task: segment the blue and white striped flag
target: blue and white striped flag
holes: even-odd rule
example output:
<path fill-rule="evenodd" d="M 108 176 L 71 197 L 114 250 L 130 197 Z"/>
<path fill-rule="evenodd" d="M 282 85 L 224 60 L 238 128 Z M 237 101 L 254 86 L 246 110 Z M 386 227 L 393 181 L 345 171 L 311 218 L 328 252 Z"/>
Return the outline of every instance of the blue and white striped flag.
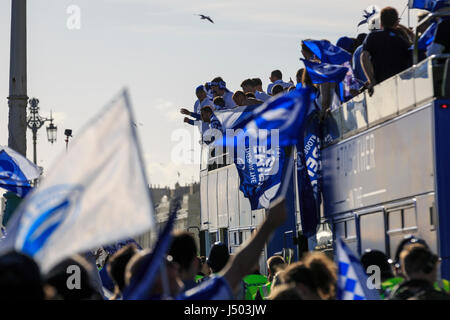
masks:
<path fill-rule="evenodd" d="M 337 296 L 337 300 L 380 300 L 379 292 L 375 289 L 369 289 L 367 286 L 367 280 L 368 278 L 361 264 L 359 259 L 355 257 L 351 251 L 343 241 L 342 239 L 338 238 L 336 245 L 337 253 L 338 273 Z"/>
<path fill-rule="evenodd" d="M 0 146 L 0 187 L 14 193 L 19 197 L 24 198 L 32 188 L 30 182 L 31 181 L 38 178 L 41 174 L 41 169 L 19 153 L 8 147 L 4 146 Z"/>
<path fill-rule="evenodd" d="M 154 213 L 143 162 L 134 125 L 134 120 L 127 91 L 125 91 L 90 121 L 79 136 L 75 138 L 70 149 L 55 162 L 39 186 L 31 192 L 21 204 L 7 225 L 7 237 L 0 242 L 0 252 L 13 249 L 33 257 L 40 266 L 44 274 L 60 261 L 77 253 L 82 253 L 125 238 L 142 234 L 154 227 Z"/>

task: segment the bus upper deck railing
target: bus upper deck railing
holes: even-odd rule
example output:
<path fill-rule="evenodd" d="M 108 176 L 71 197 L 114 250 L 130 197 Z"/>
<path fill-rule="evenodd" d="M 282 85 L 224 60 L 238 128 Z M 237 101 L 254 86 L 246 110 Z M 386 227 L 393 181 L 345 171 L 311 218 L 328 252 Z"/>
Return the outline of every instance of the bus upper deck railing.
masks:
<path fill-rule="evenodd" d="M 334 144 L 375 126 L 432 101 L 437 98 L 450 98 L 450 54 L 430 57 L 399 74 L 394 76 L 375 86 L 372 97 L 366 91 L 332 111 L 330 116 L 325 120 L 324 129 L 324 147 Z"/>

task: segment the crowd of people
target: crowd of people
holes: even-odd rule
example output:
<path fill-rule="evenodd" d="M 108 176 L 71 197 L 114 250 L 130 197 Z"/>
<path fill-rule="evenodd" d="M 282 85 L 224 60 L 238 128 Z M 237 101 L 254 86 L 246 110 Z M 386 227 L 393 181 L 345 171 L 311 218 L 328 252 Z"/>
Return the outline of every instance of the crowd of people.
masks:
<path fill-rule="evenodd" d="M 189 232 L 177 232 L 173 234 L 169 251 L 163 260 L 167 277 L 161 271 L 145 295 L 148 300 L 172 299 L 187 300 L 336 300 L 338 286 L 338 266 L 327 254 L 320 252 L 305 253 L 299 261 L 288 263 L 282 256 L 274 255 L 267 260 L 267 276 L 260 273 L 258 259 L 262 248 L 270 235 L 287 218 L 283 200 L 277 202 L 269 212 L 268 216 L 262 225 L 236 255 L 230 255 L 227 246 L 221 242 L 216 242 L 212 247 L 207 258 L 198 256 L 198 249 L 194 237 Z M 139 274 L 144 260 L 151 252 L 147 249 L 142 249 L 136 243 L 130 242 L 114 253 L 107 253 L 106 259 L 97 265 L 94 254 L 89 253 L 73 256 L 61 262 L 45 275 L 41 275 L 38 265 L 29 257 L 20 253 L 12 252 L 0 257 L 0 299 L 65 300 L 119 300 L 126 299 L 125 290 Z M 393 262 L 381 251 L 367 249 L 361 257 L 361 265 L 369 276 L 373 276 L 373 268 L 378 267 L 378 277 L 373 278 L 373 284 L 381 299 L 396 300 L 450 300 L 450 283 L 443 279 L 438 281 L 439 267 L 439 258 L 431 250 L 425 241 L 410 235 L 399 244 Z M 79 269 L 79 280 L 73 280 L 71 270 Z"/>
<path fill-rule="evenodd" d="M 172 299 L 187 300 L 331 300 L 337 298 L 338 282 L 337 264 L 324 253 L 316 252 L 306 253 L 299 261 L 291 263 L 280 256 L 272 256 L 267 261 L 267 276 L 260 273 L 258 260 L 261 252 L 271 235 L 287 218 L 284 201 L 280 199 L 273 202 L 265 220 L 236 254 L 230 255 L 226 244 L 219 242 L 213 245 L 207 257 L 199 257 L 195 240 L 189 232 L 173 233 L 170 249 L 164 256 L 161 270 L 141 297 L 150 300 Z M 197 98 L 193 112 L 181 108 L 185 123 L 199 126 L 202 133 L 211 128 L 222 130 L 222 126 L 214 111 L 229 110 L 240 107 L 261 104 L 268 100 L 298 87 L 311 87 L 317 91 L 317 105 L 324 116 L 334 106 L 350 99 L 365 89 L 372 91 L 374 86 L 408 68 L 412 63 L 413 31 L 399 24 L 398 11 L 391 7 L 386 7 L 371 21 L 369 34 L 359 34 L 356 38 L 342 37 L 335 45 L 352 55 L 352 60 L 345 63 L 349 70 L 339 91 L 339 85 L 332 83 L 313 84 L 306 68 L 299 69 L 296 74 L 296 84 L 292 79 L 285 83 L 281 70 L 274 70 L 270 76 L 270 83 L 265 92 L 260 78 L 246 79 L 241 84 L 241 90 L 231 93 L 222 77 L 216 77 L 212 81 L 197 87 L 195 91 Z M 44 274 L 33 259 L 21 253 L 11 252 L 0 256 L 0 299 L 67 300 L 119 300 L 128 298 L 127 288 L 140 279 L 148 257 L 152 254 L 152 250 L 140 248 L 136 243 L 128 243 L 114 253 L 103 249 L 106 258 L 99 263 L 100 251 L 83 253 L 66 259 Z M 423 240 L 410 236 L 399 244 L 394 261 L 390 261 L 385 253 L 375 250 L 366 250 L 360 259 L 365 271 L 376 265 L 381 271 L 378 292 L 381 299 L 450 299 L 449 281 L 438 280 L 439 268 L 439 258 Z M 444 19 L 438 26 L 434 41 L 423 54 L 450 53 L 448 21 Z M 303 40 L 301 47 L 302 56 L 307 60 L 318 62 L 318 58 Z M 425 32 L 424 25 L 420 25 L 419 34 Z"/>
<path fill-rule="evenodd" d="M 360 33 L 354 38 L 345 36 L 338 39 L 335 46 L 351 54 L 351 59 L 342 65 L 349 69 L 342 83 L 327 82 L 318 84 L 313 82 L 306 68 L 299 69 L 296 74 L 296 84 L 291 78 L 289 82 L 284 82 L 281 70 L 273 70 L 270 75 L 270 82 L 265 92 L 260 78 L 247 79 L 241 83 L 241 89 L 233 93 L 227 88 L 226 83 L 221 77 L 216 77 L 211 81 L 196 88 L 197 99 L 193 113 L 184 108 L 180 110 L 182 114 L 188 116 L 184 118 L 184 122 L 193 125 L 198 125 L 202 134 L 209 128 L 223 130 L 222 126 L 215 115 L 215 111 L 231 110 L 237 107 L 261 104 L 273 96 L 282 94 L 299 87 L 311 87 L 317 93 L 316 104 L 322 115 L 321 120 L 330 111 L 367 89 L 371 96 L 374 91 L 374 86 L 412 66 L 416 35 L 413 29 L 400 24 L 398 11 L 392 7 L 385 7 L 378 13 L 374 11 L 372 16 L 367 19 L 369 33 Z M 438 23 L 432 42 L 423 47 L 419 44 L 418 59 L 422 60 L 429 56 L 437 54 L 450 53 L 450 25 L 448 16 L 423 21 L 429 13 L 418 14 L 417 36 L 420 37 L 425 34 L 434 22 Z M 315 62 L 321 62 L 304 40 L 301 44 L 301 52 L 305 60 Z M 436 7 L 434 12 L 442 14 L 450 13 L 450 3 Z"/>

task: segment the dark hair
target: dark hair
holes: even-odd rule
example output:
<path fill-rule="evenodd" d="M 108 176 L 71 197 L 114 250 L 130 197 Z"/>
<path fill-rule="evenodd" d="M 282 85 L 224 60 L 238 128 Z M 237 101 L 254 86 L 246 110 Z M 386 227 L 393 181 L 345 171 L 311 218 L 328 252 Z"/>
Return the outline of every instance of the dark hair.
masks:
<path fill-rule="evenodd" d="M 213 273 L 216 273 L 223 269 L 227 263 L 229 259 L 229 256 L 228 249 L 224 243 L 220 242 L 217 242 L 212 246 L 207 262 L 211 269 Z"/>
<path fill-rule="evenodd" d="M 210 82 L 223 82 L 223 79 L 220 77 L 216 77 Z"/>
<path fill-rule="evenodd" d="M 125 284 L 125 270 L 127 264 L 131 259 L 138 251 L 138 250 L 135 244 L 129 244 L 118 251 L 113 255 L 111 257 L 107 266 L 107 270 L 110 276 L 113 281 L 118 287 L 120 291 L 123 291 Z"/>
<path fill-rule="evenodd" d="M 253 82 L 254 87 L 255 86 L 259 86 L 260 84 L 262 87 L 262 82 L 260 78 L 255 78 L 251 79 Z"/>
<path fill-rule="evenodd" d="M 418 238 L 413 235 L 408 235 L 404 237 L 404 238 L 399 244 L 397 247 L 397 248 L 394 259 L 395 259 L 395 263 L 399 264 L 400 262 L 400 255 L 401 253 L 407 245 L 411 244 L 418 243 L 422 245 L 427 248 L 428 248 L 428 246 L 426 242 L 422 239 Z"/>
<path fill-rule="evenodd" d="M 189 270 L 193 261 L 196 257 L 197 253 L 197 249 L 196 245 L 195 240 L 191 234 L 187 232 L 178 232 L 174 234 L 171 246 L 169 250 L 168 254 L 172 256 L 174 262 L 178 263 L 181 269 L 185 271 Z"/>
<path fill-rule="evenodd" d="M 233 99 L 236 97 L 240 96 L 245 98 L 246 96 L 244 92 L 242 91 L 236 91 L 233 95 Z"/>
<path fill-rule="evenodd" d="M 0 300 L 43 300 L 44 296 L 40 271 L 38 266 L 33 259 L 23 254 L 15 252 L 10 252 L 0 257 Z"/>
<path fill-rule="evenodd" d="M 270 300 L 303 300 L 297 288 L 293 285 L 288 285 L 284 284 L 284 285 L 277 286 L 271 293 L 268 298 Z"/>
<path fill-rule="evenodd" d="M 364 43 L 365 39 L 366 39 L 367 35 L 366 33 L 360 33 L 362 34 L 358 34 L 356 39 L 355 46 L 356 48 L 355 49 Z"/>
<path fill-rule="evenodd" d="M 284 89 L 282 85 L 276 84 L 278 85 L 273 86 L 272 91 L 273 92 L 271 92 L 273 96 L 274 96 L 284 91 Z"/>
<path fill-rule="evenodd" d="M 215 105 L 217 105 L 223 108 L 224 106 L 225 108 L 225 99 L 224 101 L 223 97 L 219 96 L 214 98 L 213 103 Z"/>
<path fill-rule="evenodd" d="M 278 79 L 282 79 L 282 72 L 279 70 L 274 70 L 273 72 L 272 70 L 271 76 L 276 78 Z"/>
<path fill-rule="evenodd" d="M 314 281 L 314 276 L 312 272 L 303 262 L 299 261 L 290 265 L 286 268 L 282 274 L 282 279 L 284 283 L 289 284 L 298 284 L 300 283 L 304 285 L 314 292 L 317 292 L 317 287 Z"/>
<path fill-rule="evenodd" d="M 308 41 L 311 39 L 306 39 L 302 41 L 301 44 L 302 51 L 304 51 L 310 54 L 310 55 L 314 55 L 314 54 L 304 42 L 304 41 Z"/>
<path fill-rule="evenodd" d="M 241 84 L 242 89 L 244 86 L 248 86 L 253 87 L 254 85 L 254 81 L 251 79 L 248 79 L 244 80 Z"/>
<path fill-rule="evenodd" d="M 311 252 L 306 254 L 303 261 L 307 267 L 312 271 L 313 279 L 318 289 L 319 295 L 324 299 L 333 299 L 336 293 L 337 275 L 337 271 L 336 264 L 322 252 Z"/>
<path fill-rule="evenodd" d="M 277 272 L 280 265 L 284 265 L 285 263 L 284 257 L 275 255 L 275 256 L 270 257 L 267 261 L 268 268 L 272 273 L 276 273 Z"/>
<path fill-rule="evenodd" d="M 76 255 L 61 262 L 52 269 L 46 276 L 46 283 L 47 283 L 55 288 L 59 296 L 66 300 L 103 300 L 102 296 L 94 288 L 91 282 L 90 273 L 97 272 L 89 263 L 85 258 L 80 255 Z M 76 290 L 69 288 L 67 284 L 68 279 L 71 275 L 68 272 L 69 268 L 75 266 L 76 266 L 80 272 L 80 288 Z"/>
<path fill-rule="evenodd" d="M 249 93 L 245 93 L 245 94 L 247 98 L 251 98 L 256 99 L 255 95 L 251 92 L 247 92 Z"/>
<path fill-rule="evenodd" d="M 392 7 L 386 7 L 381 10 L 380 17 L 382 27 L 387 28 L 391 28 L 395 27 L 398 23 L 399 22 L 399 18 L 398 13 L 396 9 Z"/>

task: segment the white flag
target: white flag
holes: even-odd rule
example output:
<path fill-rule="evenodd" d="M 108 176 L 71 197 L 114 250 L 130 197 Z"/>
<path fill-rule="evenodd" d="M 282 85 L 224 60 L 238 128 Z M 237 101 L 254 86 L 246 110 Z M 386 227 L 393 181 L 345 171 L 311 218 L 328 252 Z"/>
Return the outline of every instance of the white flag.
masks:
<path fill-rule="evenodd" d="M 88 251 L 100 246 L 140 234 L 154 228 L 154 213 L 144 167 L 137 139 L 132 112 L 127 92 L 125 91 L 91 121 L 73 142 L 68 152 L 58 159 L 38 188 L 31 193 L 20 206 L 7 227 L 7 236 L 2 247 L 10 246 L 33 257 L 39 264 L 43 273 L 47 272 L 60 261 L 74 254 Z"/>

